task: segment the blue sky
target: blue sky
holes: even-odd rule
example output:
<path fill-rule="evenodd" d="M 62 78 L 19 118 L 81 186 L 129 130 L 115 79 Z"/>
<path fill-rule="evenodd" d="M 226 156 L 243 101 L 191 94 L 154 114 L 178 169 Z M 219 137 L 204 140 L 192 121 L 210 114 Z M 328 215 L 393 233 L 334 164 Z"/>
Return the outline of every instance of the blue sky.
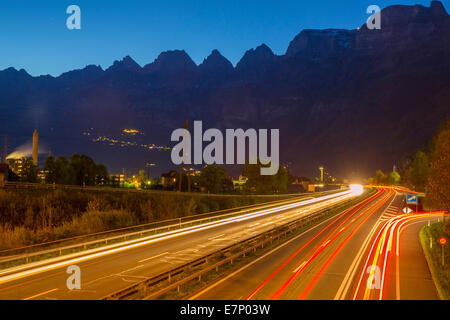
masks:
<path fill-rule="evenodd" d="M 56 76 L 63 72 L 93 64 L 108 68 L 114 61 L 130 54 L 141 66 L 151 62 L 164 50 L 184 49 L 198 65 L 214 48 L 218 50 L 235 65 L 246 51 L 265 42 L 276 54 L 283 54 L 291 40 L 303 29 L 345 28 L 353 29 L 363 24 L 367 18 L 366 9 L 369 5 L 376 4 L 382 8 L 394 4 L 420 4 L 429 6 L 430 1 L 410 0 L 344 0 L 277 1 L 233 0 L 224 1 L 210 0 L 189 1 L 171 0 L 71 0 L 48 0 L 32 1 L 17 0 L 0 2 L 0 70 L 10 67 L 23 68 L 33 75 L 50 74 Z M 67 30 L 66 25 L 66 9 L 71 3 L 81 7 L 82 23 L 82 30 Z M 448 11 L 448 0 L 443 0 Z"/>

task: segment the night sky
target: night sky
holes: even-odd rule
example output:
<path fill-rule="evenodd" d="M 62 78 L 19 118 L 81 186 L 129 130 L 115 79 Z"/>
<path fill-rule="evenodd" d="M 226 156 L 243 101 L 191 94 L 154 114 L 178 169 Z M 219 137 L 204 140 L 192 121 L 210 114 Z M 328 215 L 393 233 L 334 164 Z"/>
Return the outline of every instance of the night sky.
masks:
<path fill-rule="evenodd" d="M 376 4 L 382 8 L 394 4 L 421 4 L 429 7 L 430 0 L 387 0 L 370 1 L 353 0 L 277 1 L 231 0 L 226 1 L 204 0 L 200 1 L 162 0 L 142 0 L 136 1 L 122 0 L 32 1 L 18 0 L 14 1 L 2 1 L 0 5 L 0 70 L 10 67 L 23 68 L 33 75 L 49 74 L 57 76 L 63 72 L 93 64 L 108 68 L 114 61 L 130 54 L 141 66 L 151 62 L 164 50 L 184 49 L 198 65 L 213 49 L 217 49 L 235 65 L 247 50 L 265 42 L 276 54 L 284 54 L 289 42 L 303 29 L 345 28 L 353 29 L 362 25 L 367 19 L 366 9 L 369 5 Z M 73 3 L 81 7 L 82 29 L 69 31 L 66 27 L 67 14 L 65 9 Z M 444 5 L 449 9 L 448 2 L 444 0 Z"/>

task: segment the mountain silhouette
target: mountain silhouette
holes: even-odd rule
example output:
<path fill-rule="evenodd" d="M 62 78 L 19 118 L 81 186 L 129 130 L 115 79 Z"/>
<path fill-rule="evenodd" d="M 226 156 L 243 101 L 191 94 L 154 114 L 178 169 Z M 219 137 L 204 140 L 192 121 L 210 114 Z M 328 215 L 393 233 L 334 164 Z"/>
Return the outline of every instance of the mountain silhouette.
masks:
<path fill-rule="evenodd" d="M 0 71 L 0 118 L 3 124 L 3 131 L 11 137 L 11 144 L 18 143 L 37 127 L 55 153 L 90 152 L 115 170 L 128 166 L 139 168 L 149 154 L 140 152 L 131 165 L 130 154 L 134 150 L 113 154 L 107 146 L 99 147 L 80 135 L 87 128 L 93 128 L 98 135 L 118 136 L 125 127 L 141 128 L 149 142 L 171 146 L 170 131 L 183 125 L 184 120 L 204 120 L 204 127 L 231 128 L 279 128 L 281 136 L 281 160 L 293 173 L 301 175 L 316 175 L 318 166 L 323 165 L 334 175 L 359 178 L 372 174 L 377 169 L 390 170 L 406 153 L 414 151 L 428 141 L 441 121 L 448 116 L 450 108 L 450 18 L 441 2 L 432 0 L 430 7 L 395 5 L 381 11 L 381 30 L 370 30 L 364 25 L 354 30 L 333 29 L 301 31 L 290 43 L 284 55 L 275 55 L 265 43 L 247 51 L 235 67 L 215 49 L 198 67 L 184 50 L 165 51 L 156 60 L 142 67 L 128 55 L 105 70 L 97 65 L 67 72 L 57 77 L 47 76 L 32 77 L 26 71 L 10 68 Z M 156 155 L 161 157 L 159 171 L 171 167 L 169 155 Z"/>

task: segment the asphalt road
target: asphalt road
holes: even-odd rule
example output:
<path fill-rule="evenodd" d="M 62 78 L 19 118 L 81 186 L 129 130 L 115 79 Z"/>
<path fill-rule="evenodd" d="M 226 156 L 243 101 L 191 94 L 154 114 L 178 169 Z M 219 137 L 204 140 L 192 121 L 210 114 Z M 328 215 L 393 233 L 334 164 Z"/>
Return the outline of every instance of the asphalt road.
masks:
<path fill-rule="evenodd" d="M 390 300 L 401 299 L 438 300 L 439 298 L 428 268 L 419 239 L 419 230 L 426 223 L 441 218 L 439 214 L 407 215 L 401 213 L 404 198 L 403 194 L 389 189 L 380 190 L 378 194 L 358 207 L 346 211 L 299 235 L 218 282 L 193 295 L 189 299 L 211 300 L 215 299 L 230 300 L 236 299 L 259 300 L 275 299 L 290 300 L 299 299 L 322 300 L 379 299 Z M 378 278 L 373 271 L 372 265 L 378 266 Z"/>
<path fill-rule="evenodd" d="M 298 204 L 281 206 L 276 209 L 265 210 L 204 225 L 181 230 L 170 234 L 165 234 L 128 246 L 59 263 L 50 264 L 40 268 L 23 271 L 0 277 L 0 299 L 98 299 L 117 290 L 124 288 L 134 283 L 159 274 L 236 242 L 244 240 L 274 227 L 310 214 L 326 206 L 330 206 L 348 199 L 349 195 L 344 192 L 330 196 L 321 197 L 317 203 L 315 199 L 301 200 Z M 66 282 L 69 276 L 66 272 L 68 266 L 73 264 L 79 266 L 81 270 L 81 290 L 71 290 L 67 289 Z"/>
<path fill-rule="evenodd" d="M 376 265 L 378 269 L 372 274 L 363 268 L 359 271 L 360 275 L 355 287 L 353 299 L 378 300 L 440 300 L 426 261 L 420 241 L 419 234 L 420 229 L 427 223 L 442 219 L 441 214 L 412 214 L 387 220 L 380 230 L 373 242 L 373 250 L 369 250 L 366 260 L 366 265 Z M 370 291 L 367 287 L 366 283 L 372 283 Z M 358 289 L 359 280 L 362 284 Z"/>
<path fill-rule="evenodd" d="M 191 297 L 191 299 L 221 299 L 225 300 L 238 299 L 264 300 L 269 299 L 350 299 L 353 289 L 352 280 L 357 277 L 360 266 L 372 238 L 382 222 L 400 213 L 403 196 L 390 189 L 380 189 L 377 195 L 361 205 L 346 211 L 299 235 L 288 242 L 247 266 Z"/>

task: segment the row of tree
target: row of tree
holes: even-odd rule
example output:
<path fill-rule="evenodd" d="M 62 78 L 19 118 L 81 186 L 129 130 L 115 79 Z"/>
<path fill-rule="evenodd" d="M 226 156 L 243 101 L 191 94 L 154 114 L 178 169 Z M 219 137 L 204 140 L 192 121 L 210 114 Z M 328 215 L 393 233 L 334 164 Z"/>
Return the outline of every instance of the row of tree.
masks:
<path fill-rule="evenodd" d="M 381 170 L 377 170 L 375 176 L 367 179 L 368 184 L 375 185 L 397 185 L 399 184 L 401 180 L 401 176 L 400 175 L 397 171 L 393 171 L 387 174 L 386 174 Z"/>
<path fill-rule="evenodd" d="M 44 170 L 46 174 L 46 178 L 45 179 L 46 183 L 50 183 L 72 185 L 84 185 L 89 186 L 108 183 L 109 178 L 108 171 L 105 165 L 95 163 L 93 159 L 86 155 L 80 155 L 76 153 L 71 156 L 69 161 L 65 156 L 60 156 L 56 159 L 52 156 L 47 157 L 44 164 Z"/>
<path fill-rule="evenodd" d="M 96 164 L 93 159 L 86 155 L 80 155 L 75 153 L 68 159 L 64 156 L 60 156 L 56 158 L 53 156 L 48 156 L 45 161 L 43 170 L 45 175 L 45 182 L 49 184 L 80 185 L 80 186 L 85 185 L 89 186 L 108 183 L 109 176 L 106 166 L 102 164 Z M 22 169 L 20 175 L 20 180 L 24 182 L 31 182 L 33 183 L 40 182 L 39 173 L 39 168 L 35 165 L 33 163 L 31 159 L 25 159 L 23 162 Z"/>
<path fill-rule="evenodd" d="M 267 194 L 286 193 L 288 189 L 288 173 L 285 167 L 281 167 L 276 175 L 266 176 L 260 174 L 261 164 L 244 164 L 242 172 L 242 176 L 247 178 L 247 181 L 243 187 L 242 192 L 249 194 Z M 227 193 L 234 191 L 232 178 L 223 167 L 213 164 L 204 167 L 200 175 L 187 177 L 185 174 L 182 178 L 181 191 L 188 191 L 188 177 L 190 180 L 191 185 L 205 192 L 214 194 Z M 172 186 L 174 190 L 178 188 L 178 181 L 179 177 L 177 174 L 175 183 Z"/>

